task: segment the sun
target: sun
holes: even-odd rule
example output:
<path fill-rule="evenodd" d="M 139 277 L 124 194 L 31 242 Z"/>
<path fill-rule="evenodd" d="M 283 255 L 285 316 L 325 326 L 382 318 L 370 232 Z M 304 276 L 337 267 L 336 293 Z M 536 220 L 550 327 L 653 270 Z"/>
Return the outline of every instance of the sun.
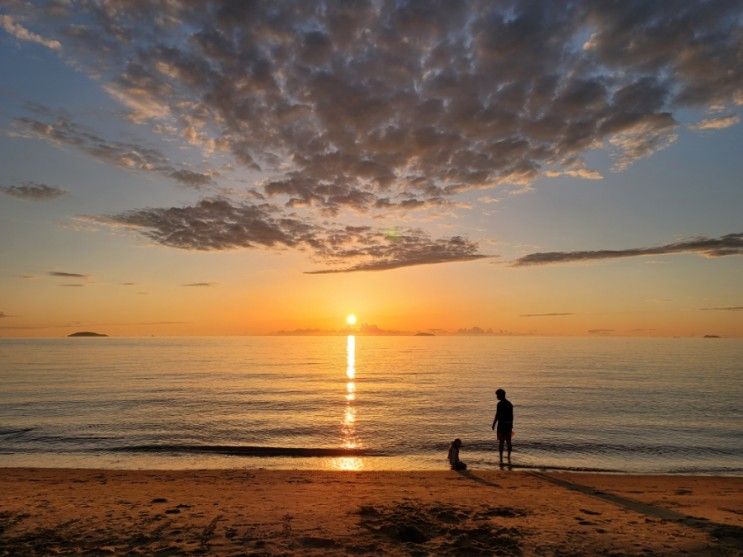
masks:
<path fill-rule="evenodd" d="M 347 325 L 352 326 L 356 324 L 357 322 L 357 318 L 355 314 L 352 313 L 347 315 L 346 320 Z"/>

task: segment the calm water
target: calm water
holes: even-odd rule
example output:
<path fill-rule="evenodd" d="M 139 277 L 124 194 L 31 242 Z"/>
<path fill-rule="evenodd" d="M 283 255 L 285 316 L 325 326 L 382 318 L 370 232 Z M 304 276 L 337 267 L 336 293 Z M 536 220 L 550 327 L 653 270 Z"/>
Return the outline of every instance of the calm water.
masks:
<path fill-rule="evenodd" d="M 493 391 L 502 385 L 515 407 L 514 464 L 598 468 L 627 471 L 743 474 L 743 341 L 731 339 L 681 339 L 445 337 L 234 337 L 226 338 L 138 338 L 0 339 L 0 466 L 86 466 L 132 468 L 249 467 L 343 469 L 444 469 L 448 444 L 455 436 L 463 439 L 462 459 L 477 468 L 497 465 L 497 444 L 490 428 L 495 406 Z M 245 447 L 308 448 L 304 457 L 289 456 L 281 450 L 257 457 L 255 448 L 234 455 Z M 316 448 L 350 448 L 365 451 L 355 456 L 310 456 Z"/>

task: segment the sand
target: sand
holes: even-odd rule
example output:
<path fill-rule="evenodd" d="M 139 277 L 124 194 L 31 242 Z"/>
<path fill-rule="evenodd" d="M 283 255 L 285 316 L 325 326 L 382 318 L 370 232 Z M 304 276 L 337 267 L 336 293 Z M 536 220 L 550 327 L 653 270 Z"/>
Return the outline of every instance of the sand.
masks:
<path fill-rule="evenodd" d="M 343 472 L 252 470 L 140 471 L 0 468 L 0 555 L 103 554 L 179 555 L 184 554 L 252 555 L 743 555 L 743 478 L 680 476 L 641 476 L 500 471 L 442 472 Z"/>

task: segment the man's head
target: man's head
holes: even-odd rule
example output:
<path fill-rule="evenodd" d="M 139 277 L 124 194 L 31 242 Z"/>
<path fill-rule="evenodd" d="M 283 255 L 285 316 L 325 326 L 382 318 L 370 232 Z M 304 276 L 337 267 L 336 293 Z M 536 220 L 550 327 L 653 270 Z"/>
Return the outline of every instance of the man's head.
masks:
<path fill-rule="evenodd" d="M 506 395 L 506 393 L 504 389 L 500 388 L 496 390 L 495 394 L 497 399 L 500 400 L 504 400 Z"/>

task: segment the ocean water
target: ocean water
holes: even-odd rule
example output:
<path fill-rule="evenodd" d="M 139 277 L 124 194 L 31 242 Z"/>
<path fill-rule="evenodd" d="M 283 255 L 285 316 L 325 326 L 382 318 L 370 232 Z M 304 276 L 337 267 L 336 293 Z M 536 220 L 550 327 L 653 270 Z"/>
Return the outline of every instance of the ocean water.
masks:
<path fill-rule="evenodd" d="M 526 337 L 212 337 L 208 338 L 110 338 L 0 339 L 0 466 L 70 466 L 124 468 L 222 468 L 247 467 L 361 470 L 386 469 L 445 469 L 448 444 L 457 436 L 464 442 L 460 458 L 477 469 L 498 466 L 497 442 L 490 428 L 496 404 L 494 389 L 504 387 L 515 408 L 513 465 L 636 472 L 689 473 L 743 475 L 743 340 L 727 339 L 538 338 Z"/>

